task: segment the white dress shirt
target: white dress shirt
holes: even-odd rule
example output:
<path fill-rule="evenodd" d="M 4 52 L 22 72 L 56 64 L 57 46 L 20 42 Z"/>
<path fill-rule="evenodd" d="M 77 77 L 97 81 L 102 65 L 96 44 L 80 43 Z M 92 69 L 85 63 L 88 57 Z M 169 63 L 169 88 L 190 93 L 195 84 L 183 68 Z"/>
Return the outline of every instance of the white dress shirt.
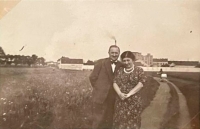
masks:
<path fill-rule="evenodd" d="M 111 63 L 111 65 L 113 73 L 114 73 L 116 65 L 114 64 L 116 63 Z M 117 62 L 116 60 L 115 62 Z"/>

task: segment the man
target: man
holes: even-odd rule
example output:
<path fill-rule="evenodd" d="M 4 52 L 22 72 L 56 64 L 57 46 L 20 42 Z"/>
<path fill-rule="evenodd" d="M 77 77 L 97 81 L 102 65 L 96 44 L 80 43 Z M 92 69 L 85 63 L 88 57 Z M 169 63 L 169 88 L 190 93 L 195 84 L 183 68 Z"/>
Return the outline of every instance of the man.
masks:
<path fill-rule="evenodd" d="M 117 71 L 122 65 L 123 64 L 116 60 L 119 58 L 120 51 L 119 47 L 115 45 L 111 45 L 108 52 L 109 56 L 109 58 L 101 59 L 97 61 L 94 67 L 94 69 L 89 78 L 92 86 L 93 88 L 92 98 L 93 102 L 93 121 L 92 128 L 94 129 L 98 128 L 111 129 L 112 127 L 114 110 L 114 106 L 116 94 L 113 87 L 113 83 L 114 75 Z"/>

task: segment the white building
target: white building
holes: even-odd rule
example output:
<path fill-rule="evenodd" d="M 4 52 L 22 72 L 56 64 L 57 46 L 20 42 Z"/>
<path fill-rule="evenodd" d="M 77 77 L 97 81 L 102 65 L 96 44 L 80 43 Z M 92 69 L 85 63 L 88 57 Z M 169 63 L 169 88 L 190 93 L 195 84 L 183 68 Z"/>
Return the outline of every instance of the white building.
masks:
<path fill-rule="evenodd" d="M 163 58 L 159 59 L 155 58 L 153 60 L 153 66 L 160 67 L 164 65 L 167 65 L 168 63 L 168 59 L 167 58 Z"/>
<path fill-rule="evenodd" d="M 48 66 L 57 66 L 57 62 L 51 61 L 49 61 L 44 63 Z"/>
<path fill-rule="evenodd" d="M 140 61 L 141 66 L 143 63 L 143 66 L 152 66 L 153 64 L 153 54 L 152 56 L 149 52 L 147 55 L 142 55 L 141 53 L 137 52 L 132 52 L 135 56 L 137 62 L 135 63 L 139 64 Z"/>
<path fill-rule="evenodd" d="M 64 69 L 79 70 L 83 70 L 83 59 L 71 59 L 67 57 L 60 57 L 62 58 L 58 59 L 57 64 L 58 62 L 58 68 L 60 69 Z"/>

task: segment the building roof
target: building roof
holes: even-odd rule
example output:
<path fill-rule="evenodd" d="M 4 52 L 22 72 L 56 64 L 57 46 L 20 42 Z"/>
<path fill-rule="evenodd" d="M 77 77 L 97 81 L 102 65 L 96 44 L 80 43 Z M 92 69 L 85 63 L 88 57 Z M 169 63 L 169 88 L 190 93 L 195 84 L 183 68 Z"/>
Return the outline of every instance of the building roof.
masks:
<path fill-rule="evenodd" d="M 200 62 L 196 61 L 168 61 L 169 64 L 175 63 L 173 64 L 177 65 L 190 66 L 195 66 Z"/>
<path fill-rule="evenodd" d="M 61 63 L 64 64 L 83 64 L 83 59 L 71 59 L 67 57 L 63 57 L 61 58 L 57 61 L 61 60 Z"/>
<path fill-rule="evenodd" d="M 153 62 L 168 62 L 168 59 L 167 58 L 163 58 L 157 59 L 159 58 L 153 58 Z"/>
<path fill-rule="evenodd" d="M 50 61 L 48 61 L 46 62 L 44 63 L 56 63 L 58 62 Z"/>

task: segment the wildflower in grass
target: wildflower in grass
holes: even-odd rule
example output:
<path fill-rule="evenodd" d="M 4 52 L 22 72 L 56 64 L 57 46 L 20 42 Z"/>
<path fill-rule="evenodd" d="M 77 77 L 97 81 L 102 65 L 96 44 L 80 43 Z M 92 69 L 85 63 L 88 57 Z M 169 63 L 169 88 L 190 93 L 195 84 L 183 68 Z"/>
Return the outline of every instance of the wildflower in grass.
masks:
<path fill-rule="evenodd" d="M 6 115 L 6 113 L 3 113 L 3 115 Z"/>
<path fill-rule="evenodd" d="M 6 121 L 6 118 L 3 118 L 3 121 Z"/>

